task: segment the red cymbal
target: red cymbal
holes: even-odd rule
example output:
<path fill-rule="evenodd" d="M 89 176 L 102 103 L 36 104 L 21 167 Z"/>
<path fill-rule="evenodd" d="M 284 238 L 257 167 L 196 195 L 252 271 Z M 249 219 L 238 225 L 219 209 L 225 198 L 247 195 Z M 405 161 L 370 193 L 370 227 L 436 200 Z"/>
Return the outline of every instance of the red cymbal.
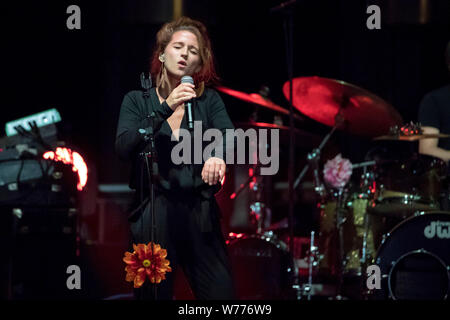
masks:
<path fill-rule="evenodd" d="M 400 115 L 392 106 L 382 99 L 366 90 L 343 81 L 313 76 L 315 77 L 303 77 L 293 79 L 293 103 L 294 107 L 307 116 L 323 124 L 334 127 L 336 114 L 340 111 L 345 123 L 338 129 L 342 129 L 353 134 L 372 137 L 383 135 L 388 133 L 391 126 L 402 124 L 402 119 Z M 283 93 L 289 101 L 289 81 L 283 85 Z"/>
<path fill-rule="evenodd" d="M 265 98 L 259 94 L 255 93 L 249 94 L 221 86 L 216 87 L 217 90 L 234 97 L 244 101 L 259 105 L 284 114 L 289 114 L 289 110 L 277 105 L 268 99 Z"/>

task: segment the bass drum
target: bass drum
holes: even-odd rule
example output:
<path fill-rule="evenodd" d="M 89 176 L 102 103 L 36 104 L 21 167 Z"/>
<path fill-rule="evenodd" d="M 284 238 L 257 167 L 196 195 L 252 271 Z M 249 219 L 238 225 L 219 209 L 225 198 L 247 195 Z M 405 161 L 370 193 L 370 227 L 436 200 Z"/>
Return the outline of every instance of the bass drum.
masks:
<path fill-rule="evenodd" d="M 449 298 L 450 275 L 450 212 L 435 211 L 433 212 L 421 213 L 403 221 L 387 234 L 376 255 L 375 262 L 380 268 L 381 274 L 381 289 L 373 289 L 373 296 L 377 299 L 412 300 L 443 300 Z"/>
<path fill-rule="evenodd" d="M 227 241 L 229 255 L 237 298 L 241 300 L 259 300 L 284 299 L 288 293 L 288 286 L 289 282 L 288 271 L 290 264 L 288 245 L 281 241 L 271 232 L 267 232 L 262 234 L 242 235 L 238 235 L 238 238 Z"/>

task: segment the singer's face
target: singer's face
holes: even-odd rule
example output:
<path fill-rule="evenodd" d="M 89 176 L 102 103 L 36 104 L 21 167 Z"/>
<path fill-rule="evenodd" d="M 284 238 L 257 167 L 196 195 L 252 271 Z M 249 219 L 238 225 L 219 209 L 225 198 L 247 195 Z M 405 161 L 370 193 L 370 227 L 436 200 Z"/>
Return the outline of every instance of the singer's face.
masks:
<path fill-rule="evenodd" d="M 191 76 L 201 69 L 201 65 L 198 40 L 196 35 L 189 31 L 181 30 L 174 33 L 171 40 L 164 51 L 165 61 L 165 66 L 170 76 L 180 79 L 184 76 L 187 75 Z"/>

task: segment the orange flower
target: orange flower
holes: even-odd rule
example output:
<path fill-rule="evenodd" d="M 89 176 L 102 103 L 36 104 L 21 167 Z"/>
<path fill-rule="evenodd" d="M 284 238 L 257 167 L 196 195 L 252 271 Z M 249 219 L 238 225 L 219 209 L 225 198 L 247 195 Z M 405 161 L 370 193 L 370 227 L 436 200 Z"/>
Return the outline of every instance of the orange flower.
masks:
<path fill-rule="evenodd" d="M 146 277 L 153 283 L 159 283 L 163 280 L 165 280 L 165 273 L 172 271 L 169 260 L 165 259 L 167 255 L 167 251 L 157 244 L 153 244 L 153 254 L 152 251 L 152 244 L 151 242 L 147 245 L 143 244 L 133 245 L 134 253 L 126 252 L 123 261 L 128 265 L 125 267 L 126 275 L 126 281 L 130 282 L 134 282 L 134 288 L 140 288 L 145 281 Z"/>

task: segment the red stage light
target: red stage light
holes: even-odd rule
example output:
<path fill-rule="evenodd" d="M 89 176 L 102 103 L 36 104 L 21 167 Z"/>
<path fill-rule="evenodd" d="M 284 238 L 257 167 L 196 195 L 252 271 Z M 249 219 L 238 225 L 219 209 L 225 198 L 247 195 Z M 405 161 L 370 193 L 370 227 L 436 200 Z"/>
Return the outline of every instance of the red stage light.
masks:
<path fill-rule="evenodd" d="M 88 176 L 88 169 L 86 164 L 83 158 L 79 153 L 75 152 L 68 148 L 63 148 L 59 147 L 54 151 L 49 151 L 43 154 L 43 158 L 61 162 L 72 165 L 72 170 L 78 173 L 79 181 L 77 185 L 77 190 L 82 191 L 87 182 Z"/>

